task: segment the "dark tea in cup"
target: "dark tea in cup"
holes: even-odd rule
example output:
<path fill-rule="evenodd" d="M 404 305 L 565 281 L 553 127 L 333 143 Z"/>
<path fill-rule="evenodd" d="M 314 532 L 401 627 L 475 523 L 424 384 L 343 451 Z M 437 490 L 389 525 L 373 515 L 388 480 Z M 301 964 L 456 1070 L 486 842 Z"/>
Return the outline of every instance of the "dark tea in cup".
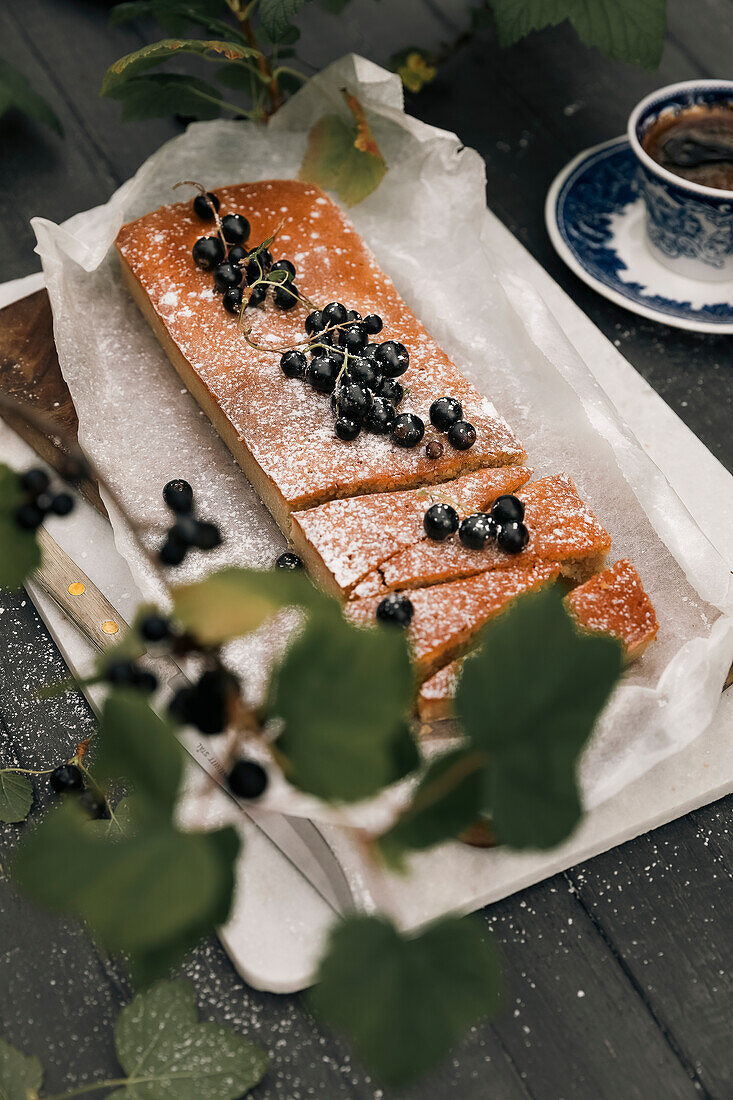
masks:
<path fill-rule="evenodd" d="M 645 133 L 642 144 L 645 151 L 657 164 L 676 175 L 702 186 L 733 191 L 733 101 L 710 104 L 697 104 L 682 109 L 663 112 Z"/>

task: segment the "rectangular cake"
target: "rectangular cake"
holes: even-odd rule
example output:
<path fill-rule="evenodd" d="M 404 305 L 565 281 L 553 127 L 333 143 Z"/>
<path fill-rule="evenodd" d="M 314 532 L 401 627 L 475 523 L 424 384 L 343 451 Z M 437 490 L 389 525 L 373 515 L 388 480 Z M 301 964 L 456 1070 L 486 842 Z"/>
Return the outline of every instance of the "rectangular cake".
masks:
<path fill-rule="evenodd" d="M 438 397 L 449 394 L 459 400 L 476 432 L 476 443 L 466 451 L 444 446 L 440 458 L 428 458 L 425 445 L 439 434 L 428 427 L 423 444 L 410 450 L 397 447 L 388 436 L 365 433 L 349 444 L 336 437 L 328 399 L 300 381 L 286 377 L 280 368 L 281 351 L 304 338 L 305 307 L 280 312 L 270 304 L 245 311 L 252 341 L 278 351 L 251 348 L 213 288 L 211 273 L 197 267 L 191 255 L 195 242 L 214 228 L 198 219 L 189 201 L 162 207 L 122 227 L 116 241 L 123 275 L 131 292 L 186 386 L 203 408 L 285 533 L 289 533 L 289 513 L 338 497 L 406 488 L 447 480 L 474 469 L 522 462 L 526 456 L 520 442 L 493 406 L 464 377 L 408 307 L 355 230 L 336 205 L 317 188 L 294 180 L 274 180 L 219 188 L 220 214 L 242 213 L 251 223 L 250 249 L 282 226 L 271 248 L 274 258 L 287 257 L 297 266 L 297 287 L 319 308 L 332 301 L 344 302 L 364 315 L 376 312 L 385 322 L 381 340 L 396 340 L 409 349 L 410 366 L 401 379 L 407 393 L 399 412 L 416 411 L 428 425 L 428 407 Z"/>

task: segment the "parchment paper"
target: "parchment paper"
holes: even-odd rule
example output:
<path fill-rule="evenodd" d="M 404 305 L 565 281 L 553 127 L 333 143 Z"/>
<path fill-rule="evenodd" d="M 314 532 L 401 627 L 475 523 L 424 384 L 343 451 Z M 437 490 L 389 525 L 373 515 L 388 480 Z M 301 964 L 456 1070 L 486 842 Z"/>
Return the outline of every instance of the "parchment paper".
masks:
<path fill-rule="evenodd" d="M 584 758 L 580 775 L 587 806 L 596 805 L 700 734 L 711 721 L 733 653 L 733 605 L 729 569 L 692 520 L 663 477 L 630 434 L 534 289 L 504 267 L 483 241 L 485 202 L 483 161 L 452 134 L 427 126 L 403 114 L 400 79 L 353 54 L 330 66 L 287 104 L 265 129 L 239 122 L 197 123 L 161 149 L 103 206 L 77 215 L 60 227 L 40 218 L 33 220 L 53 310 L 59 359 L 79 415 L 81 441 L 137 520 L 152 527 L 151 545 L 159 545 L 167 517 L 159 492 L 169 477 L 183 476 L 193 484 L 201 514 L 220 521 L 227 541 L 214 555 L 192 555 L 174 577 L 186 581 L 228 562 L 267 568 L 284 546 L 284 539 L 198 406 L 190 398 L 121 283 L 111 244 L 122 223 L 181 196 L 171 186 L 182 179 L 200 179 L 208 188 L 245 180 L 296 176 L 309 126 L 326 112 L 344 110 L 340 89 L 347 86 L 363 103 L 390 169 L 378 191 L 348 213 L 402 294 L 466 374 L 488 395 L 523 440 L 536 476 L 565 470 L 615 539 L 611 558 L 629 557 L 639 569 L 662 624 L 658 640 L 628 673 L 608 706 Z M 284 629 L 276 623 L 229 647 L 228 658 L 253 696 L 261 692 L 269 663 L 284 642 Z M 334 811 L 296 793 L 281 780 L 271 784 L 266 804 L 291 813 L 373 824 L 397 803 L 399 792 L 373 805 Z M 116 541 L 146 598 L 165 598 L 154 576 L 111 508 Z"/>

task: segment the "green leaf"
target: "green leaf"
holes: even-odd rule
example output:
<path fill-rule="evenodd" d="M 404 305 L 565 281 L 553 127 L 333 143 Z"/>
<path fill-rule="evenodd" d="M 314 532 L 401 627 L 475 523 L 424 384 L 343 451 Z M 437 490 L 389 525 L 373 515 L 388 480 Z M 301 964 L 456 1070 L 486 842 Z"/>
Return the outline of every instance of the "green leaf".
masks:
<path fill-rule="evenodd" d="M 575 827 L 581 812 L 576 776 L 577 760 L 621 672 L 621 646 L 608 636 L 580 634 L 563 605 L 561 592 L 554 587 L 524 596 L 512 604 L 510 609 L 484 629 L 480 650 L 464 663 L 456 694 L 456 711 L 471 744 L 488 755 L 490 762 L 484 777 L 485 809 L 491 814 L 499 841 L 516 848 L 549 848 L 563 841 Z M 499 698 L 512 700 L 503 720 L 496 719 Z"/>
<path fill-rule="evenodd" d="M 136 816 L 166 825 L 171 822 L 183 768 L 183 751 L 175 735 L 173 726 L 157 714 L 139 692 L 115 690 L 106 697 L 101 719 L 98 737 L 102 750 L 95 766 L 95 775 L 101 783 L 123 777 L 134 785 Z"/>
<path fill-rule="evenodd" d="M 416 789 L 409 805 L 389 831 L 378 838 L 377 845 L 386 861 L 397 869 L 402 868 L 404 853 L 413 850 L 423 850 L 456 837 L 479 817 L 483 803 L 482 772 L 486 762 L 485 757 L 471 749 L 458 748 L 432 760 Z"/>
<path fill-rule="evenodd" d="M 171 38 L 147 45 L 115 61 L 108 69 L 103 78 L 100 94 L 104 96 L 112 96 L 121 84 L 145 70 L 156 66 L 162 62 L 182 54 L 196 54 L 207 60 L 215 60 L 219 54 L 230 61 L 259 55 L 257 51 L 241 43 L 215 40 L 198 40 L 182 38 Z"/>
<path fill-rule="evenodd" d="M 42 96 L 35 91 L 26 77 L 5 60 L 0 59 L 0 117 L 10 108 L 15 108 L 27 115 L 47 125 L 60 135 L 64 132 L 59 118 Z"/>
<path fill-rule="evenodd" d="M 277 42 L 284 38 L 294 17 L 298 14 L 306 0 L 260 0 L 258 11 L 259 18 L 267 34 L 273 42 Z"/>
<path fill-rule="evenodd" d="M 494 950 L 477 921 L 446 917 L 413 938 L 404 937 L 384 918 L 359 916 L 347 919 L 335 928 L 320 968 L 319 983 L 310 994 L 311 1005 L 323 1021 L 350 1036 L 361 1059 L 388 1085 L 403 1086 L 435 1065 L 473 1022 L 499 1008 L 500 972 Z"/>
<path fill-rule="evenodd" d="M 43 1068 L 37 1057 L 24 1055 L 0 1038 L 0 1100 L 29 1100 L 36 1096 L 42 1085 L 43 1079 Z"/>
<path fill-rule="evenodd" d="M 0 554 L 0 587 L 15 589 L 21 587 L 26 578 L 40 565 L 41 556 L 34 532 L 22 530 L 15 522 L 14 513 L 23 498 L 17 474 L 6 465 L 0 463 Z M 2 91 L 0 88 L 0 113 L 2 112 L 1 103 Z M 2 78 L 2 71 L 0 67 L 0 81 Z"/>
<path fill-rule="evenodd" d="M 412 771 L 418 764 L 417 751 L 406 724 L 414 693 L 414 680 L 406 640 L 402 631 L 387 628 L 361 629 L 348 624 L 339 613 L 314 617 L 288 650 L 271 683 L 268 713 L 283 722 L 283 730 L 275 745 L 290 780 L 299 788 L 331 801 L 352 801 L 367 797 Z"/>
<path fill-rule="evenodd" d="M 33 789 L 28 775 L 14 771 L 0 769 L 0 822 L 15 823 L 25 820 L 30 810 L 33 800 Z"/>
<path fill-rule="evenodd" d="M 198 78 L 176 74 L 153 74 L 146 77 L 136 77 L 125 82 L 108 94 L 113 98 L 121 100 L 123 105 L 122 114 L 123 121 L 137 121 L 166 116 L 174 114 L 199 120 L 210 120 L 220 116 L 224 105 L 219 91 L 212 85 Z"/>
<path fill-rule="evenodd" d="M 348 207 L 360 202 L 375 190 L 387 171 L 386 164 L 373 136 L 360 103 L 347 92 L 343 91 L 353 117 L 350 121 L 338 115 L 329 115 L 316 122 L 309 132 L 307 148 L 299 173 L 299 179 L 336 193 Z"/>
<path fill-rule="evenodd" d="M 173 36 L 181 35 L 191 26 L 197 26 L 214 35 L 226 38 L 231 35 L 244 39 L 232 25 L 217 17 L 222 9 L 221 0 L 129 0 L 129 2 L 119 3 L 112 10 L 109 21 L 113 26 L 139 19 L 154 18 Z"/>
<path fill-rule="evenodd" d="M 212 1100 L 236 1100 L 255 1086 L 266 1073 L 268 1056 L 258 1047 L 242 1036 L 216 1024 L 198 1022 L 194 991 L 188 981 L 158 982 L 144 993 L 139 994 L 121 1012 L 115 1027 L 115 1042 L 118 1060 L 129 1077 L 127 1085 L 112 1095 L 119 1100 Z"/>
<path fill-rule="evenodd" d="M 230 567 L 211 575 L 204 580 L 175 588 L 172 593 L 175 614 L 182 626 L 204 644 L 218 644 L 251 632 L 277 611 L 288 606 L 299 606 L 309 610 L 326 609 L 335 605 L 334 601 L 319 593 L 304 574 L 279 571 L 268 572 Z"/>
<path fill-rule="evenodd" d="M 596 47 L 606 56 L 653 68 L 657 67 L 661 58 L 666 30 L 666 0 L 490 0 L 497 22 L 501 45 L 509 45 L 532 31 L 569 20 L 585 44 Z"/>
<path fill-rule="evenodd" d="M 226 918 L 234 889 L 233 866 L 240 843 L 233 828 L 205 834 L 180 833 L 169 827 L 140 829 L 135 836 L 112 839 L 87 828 L 87 823 L 77 807 L 67 802 L 46 817 L 20 846 L 14 869 L 15 880 L 32 900 L 47 908 L 85 919 L 106 951 L 127 950 L 133 957 L 133 971 L 149 980 L 156 977 L 198 941 L 202 934 Z M 80 873 L 69 874 L 70 860 Z M 143 962 L 136 972 L 138 958 Z"/>

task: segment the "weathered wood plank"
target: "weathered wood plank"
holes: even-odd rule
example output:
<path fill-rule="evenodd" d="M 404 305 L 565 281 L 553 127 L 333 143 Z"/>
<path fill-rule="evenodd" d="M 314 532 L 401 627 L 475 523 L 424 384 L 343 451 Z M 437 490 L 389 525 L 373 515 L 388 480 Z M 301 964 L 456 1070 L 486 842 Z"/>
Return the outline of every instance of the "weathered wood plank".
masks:
<path fill-rule="evenodd" d="M 623 967 L 690 1070 L 712 1097 L 733 1096 L 733 1060 L 730 1048 L 730 1006 L 733 1001 L 733 843 L 730 827 L 733 795 L 573 870 L 566 876 L 588 914 L 621 959 Z"/>

